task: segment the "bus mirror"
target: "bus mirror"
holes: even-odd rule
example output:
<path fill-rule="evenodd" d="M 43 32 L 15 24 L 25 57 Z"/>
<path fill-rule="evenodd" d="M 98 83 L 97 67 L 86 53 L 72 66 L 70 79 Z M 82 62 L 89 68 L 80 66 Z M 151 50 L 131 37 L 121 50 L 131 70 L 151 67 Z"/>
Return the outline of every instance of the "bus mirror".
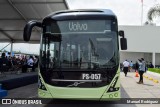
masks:
<path fill-rule="evenodd" d="M 121 50 L 127 50 L 127 39 L 125 38 L 120 38 Z"/>
<path fill-rule="evenodd" d="M 32 28 L 36 26 L 38 27 L 42 27 L 42 26 L 41 22 L 38 22 L 34 20 L 33 21 L 29 21 L 25 26 L 23 34 L 24 41 L 29 41 L 30 39 Z"/>

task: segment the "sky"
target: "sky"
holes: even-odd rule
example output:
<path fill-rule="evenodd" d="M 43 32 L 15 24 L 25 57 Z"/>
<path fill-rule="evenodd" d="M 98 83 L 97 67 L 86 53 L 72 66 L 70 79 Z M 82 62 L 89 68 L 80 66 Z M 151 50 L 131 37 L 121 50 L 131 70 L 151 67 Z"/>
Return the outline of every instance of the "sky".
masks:
<path fill-rule="evenodd" d="M 120 25 L 141 25 L 141 14 L 143 13 L 143 22 L 142 23 L 145 23 L 147 20 L 147 13 L 150 8 L 155 5 L 159 3 L 160 3 L 160 0 L 72 0 L 67 0 L 69 5 L 70 9 L 85 9 L 83 8 L 90 9 L 109 9 L 113 11 L 117 16 L 119 24 Z M 160 22 L 155 19 L 154 21 L 157 23 Z M 142 13 L 142 6 L 143 8 L 143 12 Z M 142 5 L 142 1 L 143 1 L 143 7 Z"/>
<path fill-rule="evenodd" d="M 23 53 L 34 54 L 39 54 L 39 50 L 40 46 L 38 43 L 38 45 L 36 44 L 28 44 L 20 43 L 17 43 L 13 44 L 13 51 L 19 51 Z M 9 45 L 8 45 L 9 43 L 0 43 L 0 50 L 4 47 L 6 46 L 7 44 L 8 46 L 6 47 L 5 50 L 10 52 L 11 45 Z"/>
<path fill-rule="evenodd" d="M 118 20 L 118 24 L 121 25 L 131 25 L 129 26 L 141 25 L 147 21 L 147 13 L 150 8 L 155 5 L 159 3 L 160 5 L 160 0 L 70 0 L 66 0 L 68 3 L 70 9 L 111 9 L 117 16 Z M 14 44 L 13 49 L 14 50 L 18 51 L 21 50 L 21 52 L 31 53 L 38 54 L 39 52 L 39 45 L 27 44 Z M 156 18 L 155 20 L 154 18 L 154 23 L 156 23 L 158 25 L 160 25 L 160 18 Z M 1 43 L 0 46 L 0 50 L 6 45 L 8 44 L 6 43 Z M 10 45 L 5 49 L 9 51 L 10 49 Z M 143 20 L 141 21 L 141 14 L 143 13 Z M 142 1 L 143 1 L 143 12 L 142 11 Z M 142 24 L 140 23 L 142 22 Z"/>

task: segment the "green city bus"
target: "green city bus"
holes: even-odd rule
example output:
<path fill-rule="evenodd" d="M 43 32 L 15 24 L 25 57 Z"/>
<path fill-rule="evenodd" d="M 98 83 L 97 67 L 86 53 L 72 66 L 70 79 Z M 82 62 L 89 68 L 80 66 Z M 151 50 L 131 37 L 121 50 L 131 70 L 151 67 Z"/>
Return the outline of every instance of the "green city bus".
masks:
<path fill-rule="evenodd" d="M 42 22 L 39 22 L 34 20 L 27 23 L 24 29 L 24 41 L 29 41 L 31 34 L 33 26 L 41 27 L 42 31 L 40 43 L 39 70 L 38 75 L 39 79 L 38 84 L 38 96 L 42 98 L 69 99 L 78 99 L 97 100 L 101 100 L 120 99 L 120 83 L 119 52 L 119 39 L 120 41 L 122 51 L 127 49 L 127 41 L 124 37 L 124 31 L 118 31 L 118 24 L 116 15 L 112 11 L 108 9 L 101 10 L 99 9 L 83 9 L 81 10 L 68 10 L 56 12 L 53 13 L 44 18 Z"/>

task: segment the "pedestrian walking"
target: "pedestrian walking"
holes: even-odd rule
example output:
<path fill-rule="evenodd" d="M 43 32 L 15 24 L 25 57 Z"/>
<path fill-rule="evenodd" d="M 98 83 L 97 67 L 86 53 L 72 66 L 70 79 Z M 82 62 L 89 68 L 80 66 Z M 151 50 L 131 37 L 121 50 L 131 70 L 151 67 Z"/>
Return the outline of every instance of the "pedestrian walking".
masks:
<path fill-rule="evenodd" d="M 129 67 L 129 63 L 126 59 L 123 63 L 123 68 L 124 66 L 123 70 L 126 77 L 127 75 L 128 69 Z"/>
<path fill-rule="evenodd" d="M 139 73 L 140 77 L 139 82 L 136 83 L 140 84 L 143 84 L 143 74 L 146 70 L 146 67 L 145 62 L 143 58 L 142 58 L 140 59 L 139 60 Z"/>

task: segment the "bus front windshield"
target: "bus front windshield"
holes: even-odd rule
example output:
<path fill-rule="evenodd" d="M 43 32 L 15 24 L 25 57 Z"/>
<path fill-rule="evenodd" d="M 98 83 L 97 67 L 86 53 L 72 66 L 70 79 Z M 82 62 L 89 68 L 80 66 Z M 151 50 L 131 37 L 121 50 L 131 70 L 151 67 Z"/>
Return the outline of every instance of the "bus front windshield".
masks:
<path fill-rule="evenodd" d="M 46 68 L 55 69 L 73 69 L 73 70 L 77 69 L 82 70 L 91 69 L 110 68 L 115 66 L 118 65 L 119 56 L 118 55 L 118 38 L 116 32 L 111 29 L 113 25 L 111 21 L 99 20 L 101 21 L 93 21 L 91 20 L 86 22 L 84 21 L 61 21 L 54 23 L 50 26 L 46 26 L 46 31 L 42 38 L 41 53 L 40 52 L 41 58 L 41 65 Z"/>

